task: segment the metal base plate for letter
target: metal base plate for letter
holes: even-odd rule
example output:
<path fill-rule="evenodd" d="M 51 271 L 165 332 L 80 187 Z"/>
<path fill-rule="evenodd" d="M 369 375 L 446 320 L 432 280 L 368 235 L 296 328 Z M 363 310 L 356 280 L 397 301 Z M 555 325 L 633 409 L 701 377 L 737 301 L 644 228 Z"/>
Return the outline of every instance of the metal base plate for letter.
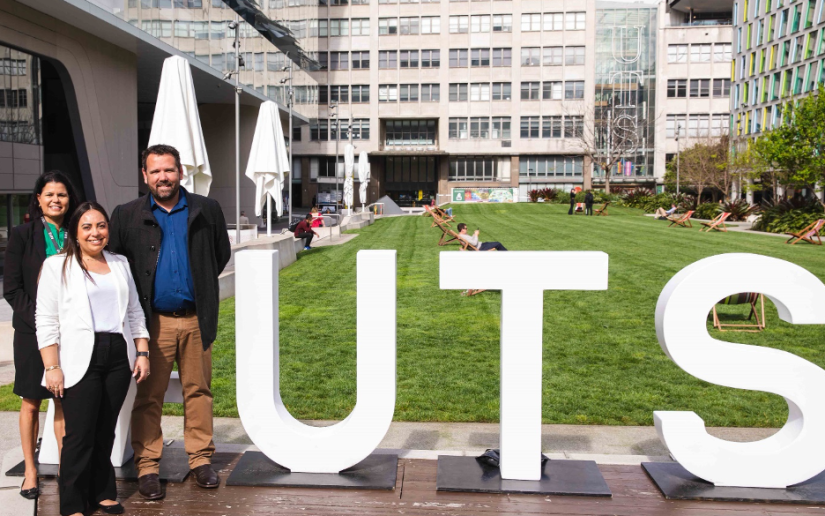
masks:
<path fill-rule="evenodd" d="M 509 480 L 501 478 L 499 469 L 479 463 L 474 457 L 438 456 L 437 490 L 442 491 L 476 492 L 483 493 L 513 493 L 612 497 L 611 492 L 594 461 L 564 460 L 549 460 L 544 464 L 541 479 L 537 481 Z"/>
<path fill-rule="evenodd" d="M 693 475 L 679 464 L 675 463 L 642 463 L 642 467 L 667 499 L 715 501 L 748 502 L 815 504 L 825 503 L 825 471 L 807 481 L 784 489 L 733 487 L 718 487 Z"/>
<path fill-rule="evenodd" d="M 396 487 L 398 456 L 391 454 L 372 454 L 357 464 L 339 473 L 293 473 L 288 469 L 277 464 L 260 452 L 245 452 L 226 481 L 226 486 L 283 487 L 360 489 L 391 490 Z"/>
<path fill-rule="evenodd" d="M 160 470 L 159 475 L 161 480 L 176 483 L 182 482 L 190 472 L 188 457 L 184 448 L 163 448 L 163 456 L 160 462 Z M 133 459 L 131 459 L 121 467 L 114 468 L 117 480 L 137 481 L 138 477 Z M 38 476 L 42 478 L 53 478 L 57 476 L 58 465 L 52 464 L 41 464 L 37 463 Z M 25 465 L 23 461 L 6 472 L 6 476 L 24 476 Z"/>

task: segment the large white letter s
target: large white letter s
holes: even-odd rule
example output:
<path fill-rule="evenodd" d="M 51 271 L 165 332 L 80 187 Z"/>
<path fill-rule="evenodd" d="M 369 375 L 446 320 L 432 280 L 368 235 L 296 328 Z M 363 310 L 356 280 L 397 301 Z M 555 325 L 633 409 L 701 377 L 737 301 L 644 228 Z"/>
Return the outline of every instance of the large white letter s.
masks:
<path fill-rule="evenodd" d="M 775 435 L 761 441 L 745 443 L 730 442 L 708 435 L 701 418 L 694 412 L 654 411 L 654 422 L 660 437 L 675 459 L 689 472 L 718 486 L 782 488 L 810 479 L 825 469 L 825 407 L 822 402 L 825 391 L 825 370 L 796 355 L 776 349 L 718 341 L 708 334 L 706 323 L 710 309 L 724 297 L 743 292 L 760 292 L 773 301 L 782 320 L 795 324 L 825 324 L 825 285 L 807 270 L 783 260 L 753 254 L 726 254 L 703 259 L 683 269 L 668 282 L 658 300 L 655 319 L 657 336 L 662 349 L 679 367 L 699 379 L 722 386 L 774 393 L 784 397 L 789 407 L 789 420 Z"/>

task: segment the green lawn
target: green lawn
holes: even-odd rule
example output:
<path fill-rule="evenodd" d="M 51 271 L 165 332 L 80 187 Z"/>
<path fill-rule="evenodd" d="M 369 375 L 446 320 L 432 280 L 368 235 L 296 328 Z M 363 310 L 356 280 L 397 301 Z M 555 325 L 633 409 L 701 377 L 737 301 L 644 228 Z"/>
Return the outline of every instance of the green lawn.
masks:
<path fill-rule="evenodd" d="M 499 240 L 511 250 L 604 250 L 609 256 L 609 290 L 592 292 L 553 291 L 544 296 L 544 372 L 543 419 L 545 423 L 651 425 L 653 410 L 694 410 L 711 426 L 780 426 L 788 410 L 779 396 L 718 387 L 697 380 L 677 368 L 661 351 L 654 332 L 654 307 L 664 285 L 677 271 L 700 258 L 727 252 L 748 252 L 775 256 L 798 264 L 825 280 L 825 249 L 807 245 L 787 246 L 781 238 L 741 233 L 704 234 L 695 229 L 669 228 L 636 210 L 611 208 L 609 217 L 566 216 L 567 206 L 538 204 L 456 206 L 457 219 L 481 229 L 481 240 Z M 402 217 L 379 220 L 346 245 L 320 248 L 300 254 L 298 262 L 280 272 L 280 296 L 282 397 L 295 417 L 311 419 L 343 419 L 355 405 L 355 262 L 358 249 L 394 249 L 398 250 L 397 420 L 485 422 L 498 421 L 500 293 L 488 292 L 469 298 L 438 288 L 438 253 L 457 252 L 457 246 L 437 247 L 438 230 L 430 227 L 430 218 Z M 759 334 L 711 332 L 719 339 L 782 348 L 824 366 L 825 326 L 793 326 L 778 320 L 773 304 L 767 303 L 767 330 Z M 214 352 L 215 415 L 236 417 L 234 364 L 234 299 L 222 303 L 219 335 Z M 0 408 L 13 409 L 15 404 L 9 387 L 0 388 Z M 169 405 L 166 413 L 180 413 L 179 407 Z"/>

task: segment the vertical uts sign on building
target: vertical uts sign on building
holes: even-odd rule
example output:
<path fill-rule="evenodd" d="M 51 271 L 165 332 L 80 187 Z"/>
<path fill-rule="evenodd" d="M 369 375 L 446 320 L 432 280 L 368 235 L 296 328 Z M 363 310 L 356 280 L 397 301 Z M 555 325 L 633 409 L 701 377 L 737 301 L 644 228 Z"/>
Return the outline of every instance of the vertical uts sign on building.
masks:
<path fill-rule="evenodd" d="M 749 254 L 727 254 L 701 260 L 683 269 L 667 284 L 660 297 L 655 318 L 657 337 L 665 353 L 689 374 L 717 385 L 782 394 L 789 404 L 789 420 L 775 436 L 753 443 L 733 443 L 708 436 L 699 417 L 693 412 L 654 412 L 656 427 L 664 443 L 686 470 L 718 486 L 783 488 L 804 481 L 825 470 L 825 409 L 821 405 L 821 394 L 825 389 L 825 371 L 807 360 L 780 350 L 718 341 L 708 335 L 706 315 L 719 299 L 744 291 L 762 292 L 776 304 L 780 319 L 795 324 L 825 324 L 825 285 L 808 271 L 782 260 Z M 250 437 L 268 458 L 294 472 L 337 473 L 362 461 L 377 447 L 391 423 L 395 400 L 395 316 L 396 310 L 395 251 L 359 251 L 357 259 L 357 380 L 358 396 L 355 409 L 344 421 L 327 428 L 309 427 L 291 417 L 280 399 L 278 377 L 278 251 L 244 251 L 237 254 L 236 315 L 237 392 L 240 417 Z M 535 252 L 495 253 L 441 253 L 441 288 L 501 290 L 501 477 L 509 480 L 534 481 L 540 475 L 542 314 L 544 290 L 603 290 L 607 288 L 608 256 L 600 252 Z M 272 285 L 270 290 L 262 291 L 260 285 Z"/>

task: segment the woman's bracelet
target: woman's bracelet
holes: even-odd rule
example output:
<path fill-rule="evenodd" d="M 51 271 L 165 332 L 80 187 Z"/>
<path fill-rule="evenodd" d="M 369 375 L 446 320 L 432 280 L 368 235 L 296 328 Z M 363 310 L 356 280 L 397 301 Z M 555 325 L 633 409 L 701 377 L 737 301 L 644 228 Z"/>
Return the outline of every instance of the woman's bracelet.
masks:
<path fill-rule="evenodd" d="M 60 365 L 54 365 L 45 369 L 46 373 L 47 372 L 57 369 L 57 370 L 61 370 L 62 369 Z"/>

